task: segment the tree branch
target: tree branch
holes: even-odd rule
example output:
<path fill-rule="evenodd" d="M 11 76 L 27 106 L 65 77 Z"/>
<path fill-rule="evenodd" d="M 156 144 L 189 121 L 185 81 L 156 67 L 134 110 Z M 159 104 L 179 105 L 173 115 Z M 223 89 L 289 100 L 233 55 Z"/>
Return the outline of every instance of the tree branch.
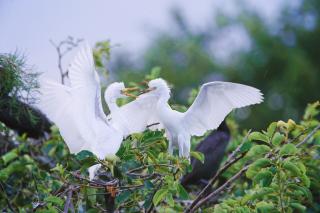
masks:
<path fill-rule="evenodd" d="M 190 210 L 194 208 L 194 207 L 209 190 L 212 186 L 218 179 L 221 174 L 223 173 L 235 163 L 239 160 L 244 157 L 246 153 L 242 153 L 240 156 L 236 157 L 238 153 L 239 153 L 241 148 L 247 139 L 251 131 L 250 129 L 243 139 L 241 144 L 231 153 L 226 161 L 222 166 L 216 173 L 209 181 L 208 183 L 201 191 L 197 196 L 195 200 L 191 203 L 185 211 L 185 212 L 189 212 Z"/>
<path fill-rule="evenodd" d="M 64 70 L 62 64 L 62 60 L 64 56 L 75 48 L 79 46 L 79 44 L 84 40 L 82 39 L 78 39 L 74 40 L 74 38 L 70 36 L 68 38 L 64 40 L 59 42 L 59 44 L 57 44 L 51 40 L 50 41 L 50 42 L 54 48 L 55 48 L 58 55 L 58 67 L 60 74 L 61 79 L 61 83 L 64 84 L 65 82 L 65 78 L 69 77 L 68 76 L 68 69 Z M 65 48 L 65 50 L 64 51 L 61 49 Z"/>
<path fill-rule="evenodd" d="M 306 137 L 306 138 L 296 145 L 296 147 L 298 147 L 302 145 L 308 141 L 320 128 L 320 124 L 312 130 Z"/>
<path fill-rule="evenodd" d="M 68 209 L 69 209 L 72 197 L 73 191 L 73 189 L 71 185 L 68 190 L 66 204 L 65 202 L 64 211 L 62 212 L 67 213 L 68 213 Z"/>
<path fill-rule="evenodd" d="M 201 206 L 211 198 L 217 196 L 232 183 L 240 177 L 249 167 L 249 165 L 248 165 L 244 167 L 241 170 L 233 176 L 227 181 L 222 185 L 214 191 L 208 195 L 204 198 L 199 201 L 189 212 L 193 212 Z"/>

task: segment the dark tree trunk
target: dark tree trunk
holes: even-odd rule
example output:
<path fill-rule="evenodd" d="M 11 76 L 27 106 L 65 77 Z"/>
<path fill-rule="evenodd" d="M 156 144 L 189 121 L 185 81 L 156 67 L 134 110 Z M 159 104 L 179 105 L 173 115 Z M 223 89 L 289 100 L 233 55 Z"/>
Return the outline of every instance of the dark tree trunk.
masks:
<path fill-rule="evenodd" d="M 26 133 L 28 137 L 37 138 L 44 136 L 45 132 L 49 133 L 51 124 L 45 115 L 38 110 L 31 106 L 19 100 L 15 100 L 8 96 L 2 96 L 0 99 L 1 102 L 0 107 L 0 121 L 10 128 L 16 131 L 20 134 Z M 13 100 L 16 108 L 14 110 L 10 107 Z"/>

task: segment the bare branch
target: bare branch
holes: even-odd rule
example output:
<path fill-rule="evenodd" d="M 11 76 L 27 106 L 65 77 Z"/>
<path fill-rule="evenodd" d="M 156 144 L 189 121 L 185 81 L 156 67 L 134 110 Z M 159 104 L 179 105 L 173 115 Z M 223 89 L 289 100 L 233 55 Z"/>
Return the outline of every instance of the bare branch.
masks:
<path fill-rule="evenodd" d="M 73 191 L 73 189 L 71 185 L 68 190 L 66 204 L 65 202 L 64 211 L 62 212 L 67 213 L 68 213 L 68 212 L 70 205 L 72 197 Z"/>
<path fill-rule="evenodd" d="M 320 128 L 320 124 L 312 130 L 304 139 L 305 140 L 303 140 L 299 143 L 295 146 L 298 147 L 302 145 L 308 141 Z"/>
<path fill-rule="evenodd" d="M 79 46 L 79 44 L 84 40 L 82 39 L 76 39 L 76 41 L 73 37 L 69 36 L 68 38 L 64 40 L 59 42 L 59 44 L 57 44 L 51 40 L 50 41 L 50 42 L 54 48 L 55 48 L 58 55 L 58 67 L 60 74 L 61 79 L 61 83 L 64 84 L 65 82 L 65 78 L 69 77 L 68 76 L 68 69 L 64 69 L 62 65 L 62 60 L 65 55 L 70 52 L 75 48 Z"/>
<path fill-rule="evenodd" d="M 218 179 L 222 173 L 223 173 L 235 163 L 239 160 L 244 157 L 246 153 L 242 153 L 240 156 L 236 157 L 239 153 L 241 149 L 241 148 L 247 139 L 251 131 L 250 129 L 243 139 L 241 144 L 231 153 L 226 161 L 222 166 L 216 173 L 209 181 L 208 183 L 197 196 L 196 198 L 189 206 L 185 211 L 185 212 L 189 212 L 192 208 L 193 209 L 196 204 L 200 201 L 202 197 L 206 195 L 209 190 L 212 186 Z"/>
<path fill-rule="evenodd" d="M 228 186 L 240 177 L 249 167 L 249 165 L 248 165 L 244 167 L 237 173 L 222 185 L 214 191 L 204 198 L 199 201 L 189 212 L 193 212 L 206 202 L 211 198 L 218 196 L 221 192 L 225 190 Z"/>

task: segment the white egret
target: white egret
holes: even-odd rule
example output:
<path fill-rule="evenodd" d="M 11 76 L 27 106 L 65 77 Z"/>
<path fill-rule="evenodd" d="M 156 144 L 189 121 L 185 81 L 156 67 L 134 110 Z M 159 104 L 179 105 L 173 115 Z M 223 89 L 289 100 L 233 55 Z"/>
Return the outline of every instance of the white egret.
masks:
<path fill-rule="evenodd" d="M 260 103 L 263 101 L 263 95 L 258 89 L 248 86 L 240 84 L 227 82 L 212 82 L 202 85 L 199 93 L 193 103 L 187 111 L 183 113 L 174 110 L 169 106 L 168 101 L 170 97 L 170 90 L 166 82 L 162 79 L 156 79 L 148 82 L 149 92 L 144 95 L 149 96 L 156 100 L 156 104 L 152 104 L 154 108 L 149 108 L 149 113 L 153 115 L 153 121 L 161 123 L 160 124 L 159 128 L 164 128 L 169 142 L 168 150 L 172 155 L 174 146 L 179 148 L 179 156 L 189 157 L 191 136 L 202 136 L 206 131 L 216 129 L 228 114 L 234 109 Z"/>
<path fill-rule="evenodd" d="M 44 82 L 41 86 L 41 94 L 40 109 L 58 126 L 61 135 L 64 139 L 69 148 L 71 153 L 77 153 L 83 150 L 88 150 L 95 154 L 98 158 L 103 159 L 107 156 L 115 155 L 119 148 L 123 139 L 126 135 L 131 133 L 132 120 L 127 120 L 123 117 L 119 117 L 117 111 L 119 108 L 116 103 L 117 98 L 124 97 L 123 91 L 125 91 L 123 83 L 113 83 L 105 90 L 105 99 L 114 118 L 109 122 L 102 108 L 100 84 L 100 80 L 95 68 L 91 49 L 88 46 L 81 49 L 75 57 L 69 68 L 70 86 L 71 87 L 49 81 Z M 91 179 L 93 177 L 93 173 L 99 166 L 95 165 L 89 169 Z"/>

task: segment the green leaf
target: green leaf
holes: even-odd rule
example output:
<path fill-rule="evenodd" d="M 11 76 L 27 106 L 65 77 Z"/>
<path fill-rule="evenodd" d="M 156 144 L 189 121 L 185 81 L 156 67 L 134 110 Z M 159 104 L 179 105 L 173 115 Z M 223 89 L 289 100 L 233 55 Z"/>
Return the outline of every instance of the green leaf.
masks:
<path fill-rule="evenodd" d="M 173 207 L 175 202 L 174 201 L 173 197 L 171 193 L 168 193 L 166 199 L 166 200 L 170 207 Z"/>
<path fill-rule="evenodd" d="M 275 209 L 275 208 L 274 204 L 265 202 L 266 201 L 261 201 L 257 203 L 256 206 L 259 213 L 269 213 L 270 211 Z"/>
<path fill-rule="evenodd" d="M 51 171 L 55 171 L 59 172 L 60 175 L 63 175 L 65 171 L 65 169 L 62 165 L 58 163 L 58 165 L 57 163 L 55 167 L 51 169 Z"/>
<path fill-rule="evenodd" d="M 304 164 L 300 161 L 299 160 L 296 164 L 301 172 L 304 174 L 306 173 L 306 168 Z"/>
<path fill-rule="evenodd" d="M 249 140 L 253 141 L 254 140 L 263 141 L 267 143 L 269 142 L 268 136 L 262 133 L 258 132 L 253 132 L 249 135 L 248 139 L 249 137 Z"/>
<path fill-rule="evenodd" d="M 283 168 L 289 171 L 295 176 L 300 176 L 301 173 L 298 167 L 298 166 L 295 165 L 295 164 L 288 161 L 285 161 L 283 164 Z"/>
<path fill-rule="evenodd" d="M 203 153 L 195 151 L 191 151 L 190 154 L 191 156 L 203 163 L 204 163 L 205 158 Z"/>
<path fill-rule="evenodd" d="M 251 141 L 246 141 L 240 148 L 240 152 L 243 153 L 247 152 L 248 151 L 249 151 L 252 146 L 252 145 Z"/>
<path fill-rule="evenodd" d="M 298 151 L 298 149 L 294 146 L 296 145 L 290 144 L 285 144 L 280 150 L 279 154 L 281 155 L 279 156 L 289 155 L 293 155 L 297 153 Z"/>
<path fill-rule="evenodd" d="M 270 185 L 272 181 L 273 177 L 273 175 L 270 171 L 266 170 L 265 171 L 261 171 L 257 173 L 254 177 L 254 182 L 258 183 L 262 186 L 265 187 Z"/>
<path fill-rule="evenodd" d="M 268 126 L 267 131 L 267 135 L 271 138 L 275 131 L 277 127 L 277 122 L 273 122 Z"/>
<path fill-rule="evenodd" d="M 288 184 L 288 188 L 292 190 L 294 192 L 301 192 L 302 195 L 310 202 L 312 202 L 313 197 L 312 194 L 309 189 L 303 186 L 300 186 L 296 184 Z"/>
<path fill-rule="evenodd" d="M 49 196 L 45 198 L 44 201 L 50 203 L 55 204 L 59 206 L 62 206 L 64 202 L 61 198 L 54 196 Z"/>
<path fill-rule="evenodd" d="M 22 173 L 26 171 L 26 165 L 20 161 L 16 160 L 12 162 L 11 162 L 7 167 L 1 170 L 0 171 L 0 180 L 5 181 L 9 178 L 12 173 L 13 173 L 17 174 L 21 172 Z"/>
<path fill-rule="evenodd" d="M 300 175 L 299 177 L 301 180 L 305 185 L 306 186 L 309 188 L 310 186 L 310 181 L 309 177 L 305 174 Z"/>
<path fill-rule="evenodd" d="M 149 80 L 155 79 L 159 77 L 161 72 L 161 67 L 157 66 L 155 68 L 154 66 L 150 72 L 150 74 L 146 75 L 146 79 Z"/>
<path fill-rule="evenodd" d="M 1 157 L 4 162 L 5 165 L 11 161 L 17 158 L 18 156 L 18 150 L 16 149 L 14 149 L 12 150 Z"/>
<path fill-rule="evenodd" d="M 260 168 L 264 168 L 271 165 L 271 163 L 272 163 L 270 159 L 266 158 L 261 158 L 257 160 L 253 163 L 252 164 L 253 167 Z"/>
<path fill-rule="evenodd" d="M 184 199 L 189 199 L 189 197 L 188 193 L 181 184 L 178 183 L 178 192 L 181 199 L 186 200 Z"/>
<path fill-rule="evenodd" d="M 278 132 L 277 131 L 274 135 L 273 140 L 272 138 L 272 143 L 274 146 L 278 146 L 282 143 L 280 142 L 283 142 L 285 138 L 285 136 Z"/>
<path fill-rule="evenodd" d="M 303 205 L 299 203 L 292 203 L 288 204 L 291 205 L 289 206 L 295 209 L 299 211 L 297 212 L 305 212 L 306 211 L 306 207 Z"/>
<path fill-rule="evenodd" d="M 253 200 L 257 199 L 264 198 L 264 196 L 274 193 L 276 191 L 272 188 L 268 187 L 265 187 L 258 189 L 253 195 L 251 199 Z"/>
<path fill-rule="evenodd" d="M 93 153 L 87 150 L 82 150 L 82 151 L 76 154 L 76 158 L 81 161 L 82 161 L 88 158 L 93 157 L 94 157 Z"/>
<path fill-rule="evenodd" d="M 117 195 L 116 199 L 117 203 L 121 204 L 122 203 L 123 203 L 128 200 L 128 199 L 132 193 L 132 191 L 131 193 L 128 189 L 127 191 L 125 191 L 121 193 L 118 195 Z"/>
<path fill-rule="evenodd" d="M 153 198 L 153 202 L 156 207 L 163 199 L 164 199 L 168 192 L 168 189 L 159 189 L 155 194 Z"/>
<path fill-rule="evenodd" d="M 250 178 L 248 179 L 253 179 L 256 174 L 258 173 L 259 169 L 258 168 L 251 165 L 250 165 L 247 171 L 246 172 L 246 177 Z"/>
<path fill-rule="evenodd" d="M 269 146 L 265 145 L 256 145 L 252 147 L 248 153 L 249 156 L 253 156 L 266 154 L 267 153 L 271 150 Z"/>

